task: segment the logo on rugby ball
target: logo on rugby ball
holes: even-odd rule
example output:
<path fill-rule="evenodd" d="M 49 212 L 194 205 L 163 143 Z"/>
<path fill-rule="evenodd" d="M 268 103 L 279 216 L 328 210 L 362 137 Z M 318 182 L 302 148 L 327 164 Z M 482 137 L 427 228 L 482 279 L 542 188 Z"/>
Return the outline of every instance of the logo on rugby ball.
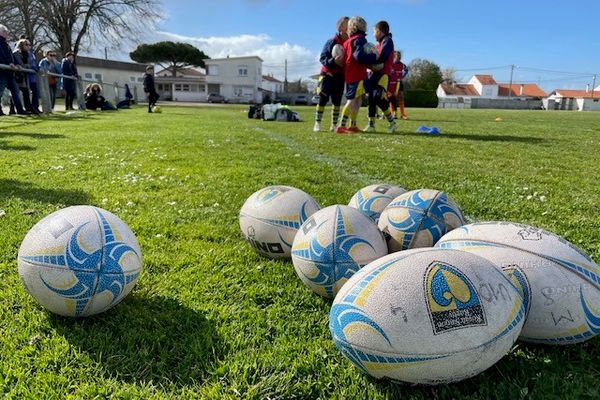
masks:
<path fill-rule="evenodd" d="M 441 262 L 433 262 L 428 268 L 425 274 L 425 295 L 434 334 L 439 334 L 452 330 L 481 325 L 486 325 L 486 316 L 479 297 L 474 286 L 466 276 L 454 267 Z"/>
<path fill-rule="evenodd" d="M 523 240 L 533 241 L 537 241 L 542 240 L 542 231 L 536 229 L 534 228 L 528 227 L 519 231 L 518 234 L 522 239 Z"/>

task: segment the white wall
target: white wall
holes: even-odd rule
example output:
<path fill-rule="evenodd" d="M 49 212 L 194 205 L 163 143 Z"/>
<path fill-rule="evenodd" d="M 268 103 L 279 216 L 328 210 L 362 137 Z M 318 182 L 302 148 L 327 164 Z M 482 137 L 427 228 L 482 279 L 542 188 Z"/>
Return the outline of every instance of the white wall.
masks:
<path fill-rule="evenodd" d="M 600 92 L 598 98 L 591 99 L 577 99 L 577 104 L 579 112 L 580 111 L 600 111 Z"/>
<path fill-rule="evenodd" d="M 261 85 L 262 81 L 262 61 L 256 57 L 235 57 L 224 59 L 214 59 L 206 61 L 207 71 L 206 80 L 207 84 L 220 84 L 220 93 L 233 102 L 243 102 L 254 101 L 259 102 L 262 98 L 258 89 Z"/>
<path fill-rule="evenodd" d="M 134 88 L 137 88 L 137 101 L 144 101 L 143 83 L 143 73 L 135 71 L 118 70 L 84 66 L 77 66 L 78 72 L 84 81 L 94 81 L 102 83 L 105 93 L 105 97 L 108 99 L 112 99 L 114 92 L 109 86 L 114 84 L 116 82 L 121 88 L 126 82 L 129 86 L 131 91 L 135 96 L 135 92 Z M 123 96 L 121 99 L 124 99 L 124 95 L 122 88 L 119 93 L 119 96 Z M 88 82 L 84 82 L 84 87 L 86 86 Z"/>

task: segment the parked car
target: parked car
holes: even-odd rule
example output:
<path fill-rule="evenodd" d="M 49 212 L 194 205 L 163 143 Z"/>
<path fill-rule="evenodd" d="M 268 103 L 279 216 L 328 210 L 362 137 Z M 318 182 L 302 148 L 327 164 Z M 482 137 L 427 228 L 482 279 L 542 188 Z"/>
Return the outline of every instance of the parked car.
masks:
<path fill-rule="evenodd" d="M 311 106 L 312 105 L 316 105 L 319 104 L 320 98 L 320 96 L 318 95 L 313 95 L 310 101 Z"/>
<path fill-rule="evenodd" d="M 210 103 L 228 103 L 228 99 L 224 96 L 220 94 L 216 93 L 209 93 L 207 96 L 207 102 Z"/>
<path fill-rule="evenodd" d="M 308 96 L 304 94 L 300 94 L 295 97 L 295 104 L 308 104 Z"/>

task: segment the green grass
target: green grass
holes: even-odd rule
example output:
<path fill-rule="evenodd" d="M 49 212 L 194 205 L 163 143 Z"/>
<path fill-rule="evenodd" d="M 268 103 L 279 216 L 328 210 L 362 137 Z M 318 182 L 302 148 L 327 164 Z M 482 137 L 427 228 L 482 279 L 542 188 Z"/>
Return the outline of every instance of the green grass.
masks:
<path fill-rule="evenodd" d="M 600 338 L 569 347 L 546 347 L 521 344 L 488 371 L 458 384 L 428 388 L 377 382 L 361 373 L 335 349 L 327 327 L 330 302 L 313 295 L 296 276 L 291 263 L 262 259 L 242 240 L 237 214 L 248 195 L 269 184 L 293 185 L 311 193 L 322 206 L 347 202 L 357 189 L 372 183 L 387 182 L 413 189 L 424 187 L 445 190 L 460 204 L 470 220 L 513 220 L 549 229 L 578 245 L 594 258 L 600 260 L 600 113 L 408 109 L 411 120 L 400 122 L 400 134 L 338 135 L 312 132 L 312 108 L 300 108 L 306 123 L 282 123 L 248 120 L 240 107 L 190 108 L 163 108 L 164 113 L 148 115 L 142 108 L 114 113 L 86 113 L 82 117 L 0 118 L 0 209 L 6 213 L 0 219 L 0 395 L 15 399 L 114 398 L 306 398 L 373 399 L 396 398 L 599 398 Z M 24 235 L 42 217 L 62 207 L 77 204 L 93 204 L 118 214 L 136 233 L 144 254 L 144 270 L 133 293 L 116 308 L 91 319 L 68 319 L 48 314 L 28 295 L 18 278 L 16 256 Z M 439 126 L 443 133 L 439 138 L 413 133 L 419 124 Z"/>

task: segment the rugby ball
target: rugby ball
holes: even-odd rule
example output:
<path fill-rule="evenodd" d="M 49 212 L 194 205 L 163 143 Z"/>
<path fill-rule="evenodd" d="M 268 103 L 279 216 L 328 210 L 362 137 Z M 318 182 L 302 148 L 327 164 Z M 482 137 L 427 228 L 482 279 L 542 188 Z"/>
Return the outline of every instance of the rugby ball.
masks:
<path fill-rule="evenodd" d="M 364 51 L 369 54 L 378 54 L 377 47 L 377 46 L 371 43 L 368 43 L 364 45 Z M 379 63 L 379 64 L 368 65 L 368 68 L 372 70 L 373 71 L 378 71 L 382 69 L 384 65 L 383 63 Z"/>
<path fill-rule="evenodd" d="M 152 107 L 152 113 L 162 113 L 162 108 L 159 106 L 156 106 Z"/>
<path fill-rule="evenodd" d="M 428 189 L 419 189 L 402 194 L 394 199 L 383 211 L 378 222 L 379 229 L 386 235 L 388 246 L 390 253 L 413 248 L 431 247 L 446 233 L 464 224 L 465 220 L 461 210 L 449 197 L 446 193 L 440 191 Z"/>
<path fill-rule="evenodd" d="M 108 310 L 125 298 L 135 285 L 142 268 L 142 254 L 134 234 L 122 220 L 108 211 L 92 206 L 73 206 L 54 212 L 37 223 L 26 235 L 20 247 L 18 255 L 18 272 L 28 292 L 43 306 L 50 311 L 63 316 L 78 317 L 90 316 Z"/>
<path fill-rule="evenodd" d="M 375 184 L 363 188 L 354 194 L 348 205 L 359 210 L 376 222 L 378 221 L 382 212 L 391 201 L 398 196 L 406 192 L 405 188 L 386 184 Z"/>
<path fill-rule="evenodd" d="M 388 255 L 368 265 L 355 274 L 342 288 L 335 298 L 330 313 L 330 329 L 336 347 L 356 366 L 374 378 L 430 385 L 459 381 L 478 374 L 494 364 L 510 350 L 520 332 L 524 318 L 523 301 L 521 295 L 499 268 L 484 258 L 465 252 L 430 248 L 404 251 Z"/>
<path fill-rule="evenodd" d="M 530 226 L 511 222 L 484 222 L 462 226 L 442 237 L 436 246 L 443 248 L 463 250 L 479 255 L 501 266 L 525 298 L 527 316 L 520 339 L 524 341 L 546 344 L 568 344 L 586 341 L 600 333 L 600 267 L 583 251 L 564 239 L 550 232 Z"/>
<path fill-rule="evenodd" d="M 353 274 L 365 265 L 387 254 L 387 247 L 383 236 L 373 221 L 356 209 L 343 205 L 335 205 L 323 209 L 313 214 L 302 226 L 295 237 L 292 249 L 292 261 L 297 274 L 304 283 L 317 294 L 327 298 L 333 298 L 338 291 Z"/>
<path fill-rule="evenodd" d="M 332 57 L 335 59 L 342 58 L 342 61 L 345 57 L 345 52 L 344 47 L 340 44 L 335 44 L 332 49 Z M 343 66 L 344 63 L 343 60 L 341 64 L 337 63 L 338 65 Z"/>
<path fill-rule="evenodd" d="M 316 201 L 309 195 L 301 190 L 287 186 L 268 186 L 254 193 L 246 200 L 241 209 L 239 217 L 240 228 L 246 240 L 259 254 L 272 259 L 289 258 L 291 254 L 291 249 L 295 235 L 302 224 L 316 211 L 320 208 Z"/>

